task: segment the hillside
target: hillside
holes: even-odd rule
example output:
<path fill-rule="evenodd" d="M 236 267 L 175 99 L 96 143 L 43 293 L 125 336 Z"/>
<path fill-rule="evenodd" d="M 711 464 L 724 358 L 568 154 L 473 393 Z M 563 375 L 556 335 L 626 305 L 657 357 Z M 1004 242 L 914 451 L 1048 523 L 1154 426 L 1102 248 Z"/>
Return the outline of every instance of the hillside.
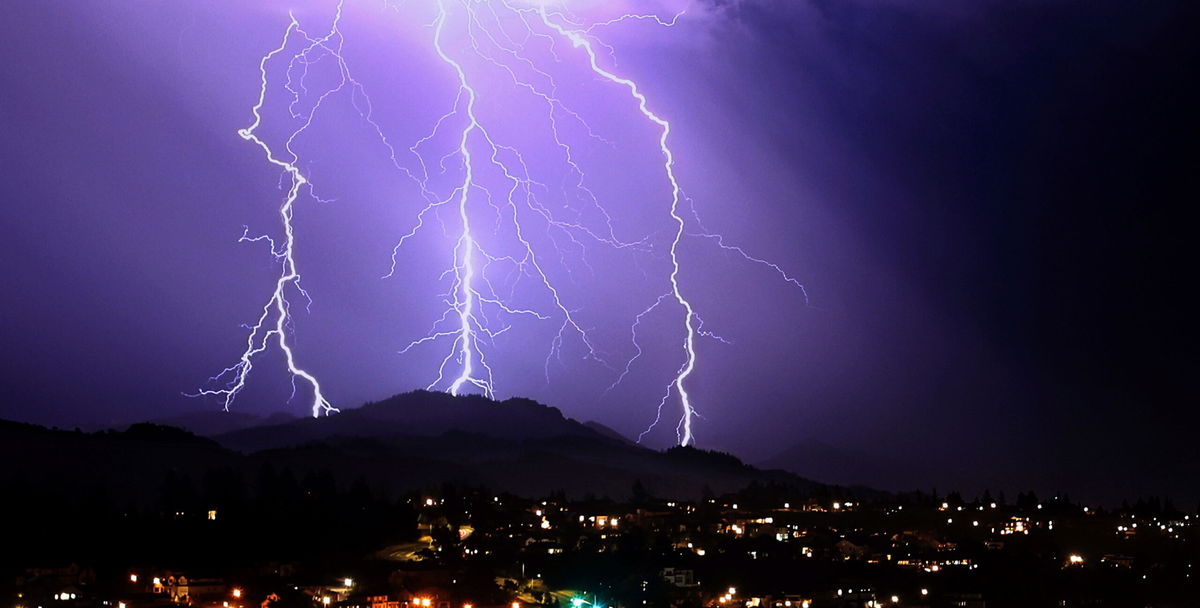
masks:
<path fill-rule="evenodd" d="M 126 431 L 70 432 L 14 423 L 0 424 L 0 456 L 23 465 L 0 471 L 0 483 L 40 484 L 39 480 L 56 479 L 55 492 L 98 492 L 139 503 L 153 502 L 162 494 L 166 475 L 199 480 L 215 470 L 230 470 L 247 478 L 266 468 L 292 471 L 297 475 L 331 475 L 340 485 L 361 479 L 381 493 L 395 494 L 449 482 L 534 497 L 561 491 L 572 497 L 592 496 L 625 499 L 637 481 L 653 496 L 692 499 L 706 493 L 734 492 L 756 481 L 788 485 L 806 493 L 824 487 L 790 473 L 756 469 L 731 456 L 682 447 L 662 452 L 638 446 L 603 426 L 566 419 L 558 409 L 521 398 L 498 402 L 475 396 L 455 397 L 418 390 L 326 417 L 252 426 L 203 438 L 186 431 L 162 425 L 136 424 Z M 197 417 L 212 429 L 211 419 Z M 233 424 L 242 425 L 248 421 L 240 417 Z"/>

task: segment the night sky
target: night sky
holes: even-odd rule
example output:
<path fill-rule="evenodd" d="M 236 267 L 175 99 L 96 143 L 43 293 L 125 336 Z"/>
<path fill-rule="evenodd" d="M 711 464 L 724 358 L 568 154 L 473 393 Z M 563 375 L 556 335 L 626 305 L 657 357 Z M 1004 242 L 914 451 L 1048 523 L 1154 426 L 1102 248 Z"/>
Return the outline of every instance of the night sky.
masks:
<path fill-rule="evenodd" d="M 1196 3 L 1094 1 L 744 0 L 690 8 L 672 29 L 639 20 L 604 29 L 620 72 L 641 83 L 655 110 L 671 120 L 680 180 L 708 229 L 787 270 L 805 285 L 809 300 L 774 273 L 693 237 L 683 241 L 681 280 L 709 329 L 732 343 L 703 339 L 690 390 L 699 412 L 697 444 L 759 462 L 802 443 L 893 465 L 886 477 L 838 480 L 838 463 L 822 465 L 823 481 L 865 481 L 884 488 L 1036 489 L 1103 501 L 1159 493 L 1195 505 L 1197 489 L 1195 280 L 1192 211 L 1197 195 Z M 286 3 L 120 1 L 14 3 L 0 22 L 1 269 L 2 273 L 0 417 L 67 427 L 105 425 L 221 407 L 218 401 L 183 397 L 235 361 L 279 271 L 264 244 L 236 242 L 244 230 L 278 236 L 279 172 L 235 132 L 250 123 L 262 55 L 278 45 L 288 21 Z M 298 257 L 313 304 L 295 306 L 295 350 L 337 407 L 349 407 L 431 383 L 449 344 L 398 354 L 439 317 L 449 241 L 438 225 L 400 254 L 397 275 L 385 280 L 393 247 L 424 202 L 390 163 L 385 147 L 345 98 L 334 100 L 296 147 L 324 203 L 305 196 L 297 204 Z M 605 393 L 614 373 L 584 359 L 579 340 L 567 339 L 561 361 L 543 364 L 556 325 L 519 319 L 495 346 L 497 396 L 528 396 L 635 437 L 647 426 L 678 362 L 679 310 L 663 307 L 641 327 L 647 351 L 625 383 Z M 376 122 L 401 151 L 427 133 L 456 96 L 453 76 L 431 51 L 426 5 L 347 1 L 345 57 L 370 95 Z M 562 46 L 561 95 L 611 146 L 569 126 L 598 196 L 608 202 L 621 235 L 650 235 L 657 246 L 669 225 L 654 132 L 622 91 L 579 71 L 578 56 Z M 568 251 L 558 272 L 572 306 L 615 360 L 631 357 L 630 323 L 664 288 L 662 249 L 640 257 L 597 250 L 589 271 Z M 545 151 L 544 130 L 531 102 L 494 75 L 480 80 L 497 133 Z M 290 383 L 277 351 L 264 355 L 234 410 L 307 414 L 306 395 L 288 402 Z M 303 0 L 293 8 L 304 27 L 328 28 L 334 2 Z M 286 101 L 276 95 L 264 107 L 264 134 L 286 138 Z M 647 445 L 670 446 L 679 409 L 672 399 Z M 563 181 L 561 161 L 534 151 L 530 163 L 548 179 Z M 599 21 L 627 7 L 581 1 L 580 13 Z M 669 15 L 684 3 L 663 1 L 636 7 Z"/>

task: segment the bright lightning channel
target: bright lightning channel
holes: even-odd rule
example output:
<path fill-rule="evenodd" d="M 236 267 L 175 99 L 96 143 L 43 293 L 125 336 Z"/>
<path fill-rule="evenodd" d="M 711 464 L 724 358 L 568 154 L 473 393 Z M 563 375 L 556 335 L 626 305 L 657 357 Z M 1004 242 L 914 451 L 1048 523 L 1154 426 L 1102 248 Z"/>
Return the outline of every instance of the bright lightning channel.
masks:
<path fill-rule="evenodd" d="M 247 378 L 253 368 L 254 358 L 268 349 L 273 341 L 281 349 L 292 380 L 293 395 L 296 389 L 295 380 L 300 378 L 311 387 L 313 398 L 311 409 L 313 417 L 338 411 L 327 399 L 317 378 L 297 364 L 294 351 L 288 340 L 288 331 L 291 321 L 288 293 L 290 288 L 308 300 L 308 295 L 301 285 L 301 277 L 295 260 L 294 205 L 309 182 L 297 165 L 298 157 L 290 148 L 291 143 L 299 133 L 311 123 L 312 114 L 307 122 L 289 138 L 287 147 L 292 160 L 282 159 L 255 133 L 262 123 L 262 111 L 268 87 L 267 64 L 272 58 L 286 49 L 294 32 L 299 31 L 299 24 L 293 15 L 279 47 L 267 53 L 259 62 L 260 86 L 258 99 L 252 109 L 253 121 L 249 126 L 238 131 L 241 138 L 256 145 L 262 149 L 269 163 L 281 168 L 288 177 L 290 185 L 278 213 L 285 233 L 281 249 L 269 236 L 249 237 L 245 232 L 241 240 L 246 241 L 266 240 L 271 246 L 273 255 L 281 264 L 281 271 L 271 295 L 256 323 L 250 327 L 245 349 L 237 363 L 223 370 L 210 380 L 227 382 L 224 388 L 199 390 L 192 396 L 215 396 L 221 398 L 226 411 L 246 385 Z"/>
<path fill-rule="evenodd" d="M 680 446 L 694 443 L 693 419 L 697 414 L 685 383 L 697 368 L 696 335 L 729 343 L 707 329 L 681 286 L 680 244 L 684 236 L 701 238 L 750 262 L 767 266 L 803 291 L 803 285 L 776 264 L 754 256 L 707 229 L 690 206 L 698 231 L 689 232 L 680 208 L 686 198 L 676 174 L 670 122 L 651 110 L 649 101 L 637 82 L 601 67 L 595 45 L 612 54 L 613 49 L 592 35 L 592 30 L 630 20 L 651 20 L 662 26 L 674 26 L 682 13 L 667 21 L 653 15 L 628 14 L 586 26 L 559 12 L 550 13 L 543 2 L 536 8 L 515 6 L 504 0 L 450 0 L 464 11 L 467 38 L 476 57 L 507 73 L 514 86 L 526 90 L 545 104 L 553 141 L 573 178 L 576 195 L 596 209 L 604 224 L 601 230 L 555 216 L 533 191 L 547 185 L 534 180 L 520 151 L 496 141 L 475 112 L 479 94 L 464 66 L 444 44 L 449 14 L 446 0 L 436 0 L 437 15 L 432 23 L 433 50 L 457 78 L 457 92 L 452 107 L 434 123 L 432 132 L 408 148 L 418 163 L 417 171 L 403 166 L 379 125 L 371 118 L 371 102 L 361 84 L 352 77 L 341 51 L 344 39 L 339 28 L 344 0 L 340 0 L 328 34 L 317 39 L 306 34 L 292 15 L 281 44 L 260 59 L 261 84 L 251 126 L 238 131 L 240 137 L 262 148 L 269 162 L 283 170 L 290 184 L 279 212 L 285 238 L 281 247 L 269 236 L 242 235 L 241 242 L 266 241 L 282 269 L 274 291 L 257 322 L 249 328 L 246 347 L 237 363 L 212 378 L 225 386 L 195 393 L 223 398 L 226 411 L 244 388 L 255 358 L 276 343 L 284 355 L 295 391 L 298 378 L 313 389 L 312 415 L 335 412 L 314 376 L 298 366 L 287 334 L 292 326 L 288 296 L 292 290 L 311 302 L 301 283 L 295 259 L 294 206 L 303 191 L 319 201 L 308 178 L 301 170 L 292 143 L 310 126 L 326 98 L 349 87 L 352 104 L 389 151 L 392 164 L 416 184 L 427 204 L 416 216 L 416 224 L 395 243 L 388 278 L 396 274 L 399 252 L 442 208 L 454 208 L 459 230 L 452 248 L 451 265 L 441 276 L 451 278 L 444 312 L 427 335 L 411 342 L 402 353 L 424 344 L 449 338 L 451 346 L 428 389 L 442 388 L 455 395 L 473 388 L 494 399 L 496 383 L 482 346 L 512 327 L 491 328 L 485 306 L 505 317 L 526 316 L 545 321 L 558 316 L 562 321 L 546 355 L 546 380 L 568 334 L 575 334 L 588 352 L 583 358 L 599 363 L 616 376 L 608 391 L 622 382 L 643 353 L 637 330 L 644 318 L 670 299 L 683 310 L 683 361 L 660 399 L 655 420 L 639 437 L 639 441 L 658 424 L 672 395 L 678 393 L 682 412 L 676 431 Z M 584 240 L 615 249 L 652 252 L 649 235 L 628 242 L 616 236 L 612 217 L 585 183 L 587 178 L 558 130 L 562 115 L 579 123 L 591 138 L 606 144 L 579 115 L 565 106 L 556 96 L 557 82 L 524 53 L 530 38 L 546 39 L 555 61 L 562 61 L 554 46 L 555 37 L 551 32 L 585 53 L 588 69 L 603 80 L 625 88 L 642 116 L 658 129 L 662 169 L 671 187 L 670 217 L 675 226 L 670 243 L 669 290 L 634 317 L 631 333 L 635 353 L 620 369 L 608 363 L 544 269 L 536 249 L 523 232 L 521 216 L 531 214 L 577 249 L 580 260 L 589 270 Z M 281 157 L 257 135 L 268 88 L 267 64 L 290 45 L 295 34 L 308 44 L 291 58 L 285 89 L 292 94 L 291 117 L 303 122 L 285 141 L 286 157 Z M 440 198 L 429 189 L 430 163 L 421 152 L 446 124 L 464 118 L 454 149 L 436 159 L 443 175 L 449 158 L 458 157 L 463 177 L 448 195 Z M 489 267 L 504 263 L 518 278 L 534 279 L 552 301 L 553 313 L 511 306 L 487 277 Z M 481 197 L 496 213 L 498 229 L 505 213 L 522 254 L 492 255 L 478 238 L 470 207 Z M 342 80 L 321 93 L 306 114 L 295 111 L 307 91 L 305 80 L 314 50 L 335 58 Z M 492 46 L 548 83 L 548 88 L 520 78 L 512 67 L 483 49 Z M 508 10 L 526 30 L 526 40 L 516 41 L 506 32 L 496 5 Z M 491 165 L 509 184 L 502 196 L 480 181 L 480 168 Z M 567 273 L 571 272 L 558 241 L 548 232 Z M 298 82 L 293 82 L 293 68 L 301 66 Z M 457 373 L 446 374 L 453 361 L 458 367 Z M 481 7 L 492 17 L 480 17 Z"/>
<path fill-rule="evenodd" d="M 470 384 L 482 389 L 489 398 L 494 396 L 491 370 L 483 363 L 487 378 L 474 377 L 475 348 L 476 337 L 472 325 L 475 314 L 476 294 L 474 287 L 476 242 L 472 233 L 467 204 L 474 184 L 474 165 L 469 143 L 471 134 L 481 128 L 475 113 L 476 91 L 469 83 L 462 66 L 448 55 L 442 45 L 442 38 L 447 14 L 443 0 L 438 0 L 438 15 L 435 21 L 434 45 L 439 57 L 453 68 L 458 77 L 460 90 L 466 94 L 466 113 L 469 123 L 463 128 L 457 151 L 463 159 L 464 179 L 458 190 L 458 209 L 461 221 L 462 233 L 455 248 L 457 281 L 456 298 L 454 303 L 459 319 L 459 333 L 455 340 L 462 366 L 459 376 L 450 384 L 449 392 L 457 396 L 464 384 Z"/>
<path fill-rule="evenodd" d="M 679 282 L 680 265 L 678 248 L 685 232 L 686 224 L 679 212 L 682 190 L 674 170 L 675 160 L 674 154 L 668 143 L 672 125 L 650 109 L 648 100 L 635 81 L 617 75 L 599 66 L 596 52 L 585 31 L 569 29 L 551 19 L 544 4 L 539 7 L 539 15 L 543 23 L 571 41 L 572 45 L 586 52 L 591 70 L 604 79 L 625 87 L 636 101 L 641 114 L 660 128 L 659 147 L 663 157 L 663 168 L 671 187 L 670 214 L 677 226 L 669 251 L 672 267 L 669 278 L 674 298 L 684 311 L 685 338 L 684 343 L 686 358 L 672 385 L 679 396 L 682 409 L 681 426 L 677 429 L 679 445 L 686 446 L 693 442 L 692 423 L 695 411 L 684 383 L 695 370 L 697 358 L 695 349 L 696 327 L 696 315 L 693 305 L 684 296 Z M 663 398 L 664 403 L 671 392 L 668 387 L 668 394 Z"/>
<path fill-rule="evenodd" d="M 440 364 L 437 377 L 426 388 L 433 389 L 444 385 L 454 395 L 471 386 L 494 398 L 494 376 L 483 355 L 483 343 L 511 328 L 490 329 L 481 307 L 488 305 L 504 315 L 524 315 L 547 321 L 551 314 L 507 305 L 486 276 L 486 271 L 493 263 L 510 263 L 519 275 L 535 280 L 552 301 L 555 313 L 562 320 L 546 354 L 545 367 L 548 382 L 551 362 L 559 356 L 568 333 L 576 334 L 587 351 L 585 358 L 613 370 L 596 346 L 543 267 L 534 245 L 525 237 L 521 217 L 526 211 L 535 215 L 582 249 L 581 236 L 613 248 L 640 247 L 644 241 L 624 242 L 615 235 L 610 216 L 586 186 L 583 171 L 573 160 L 571 148 L 559 137 L 557 111 L 581 123 L 592 137 L 598 139 L 579 115 L 564 106 L 551 92 L 557 88 L 549 74 L 538 69 L 533 62 L 499 39 L 508 35 L 489 32 L 471 4 L 463 3 L 470 46 L 477 57 L 504 71 L 516 86 L 526 90 L 546 105 L 554 141 L 576 179 L 574 187 L 597 208 L 606 221 L 606 229 L 600 233 L 576 222 L 559 220 L 533 195 L 532 187 L 545 185 L 530 179 L 528 166 L 518 149 L 498 143 L 474 112 L 479 96 L 463 64 L 443 45 L 449 12 L 444 0 L 437 1 L 438 13 L 432 24 L 434 52 L 455 74 L 458 89 L 453 107 L 436 122 L 433 131 L 410 148 L 422 166 L 422 188 L 426 190 L 429 169 L 419 150 L 435 136 L 445 123 L 461 111 L 467 120 L 458 134 L 456 149 L 438 159 L 441 169 L 449 156 L 460 157 L 464 177 L 448 198 L 432 201 L 418 215 L 416 225 L 396 243 L 389 277 L 395 273 L 397 258 L 404 243 L 424 227 L 426 215 L 442 206 L 455 202 L 460 229 L 453 251 L 453 263 L 443 276 L 452 276 L 447 309 L 428 334 L 410 343 L 401 352 L 444 338 L 452 338 L 452 348 Z M 481 192 L 497 213 L 502 212 L 494 200 L 503 199 L 516 241 L 521 247 L 521 257 L 489 255 L 474 233 L 469 210 L 472 192 Z M 550 93 L 519 78 L 513 69 L 484 51 L 477 33 L 497 48 L 551 82 Z M 486 162 L 498 170 L 510 185 L 502 198 L 476 179 L 478 154 L 471 149 L 472 141 L 486 149 Z M 460 366 L 458 375 L 447 383 L 446 368 L 453 360 Z M 450 318 L 455 320 L 453 329 L 440 329 Z"/>

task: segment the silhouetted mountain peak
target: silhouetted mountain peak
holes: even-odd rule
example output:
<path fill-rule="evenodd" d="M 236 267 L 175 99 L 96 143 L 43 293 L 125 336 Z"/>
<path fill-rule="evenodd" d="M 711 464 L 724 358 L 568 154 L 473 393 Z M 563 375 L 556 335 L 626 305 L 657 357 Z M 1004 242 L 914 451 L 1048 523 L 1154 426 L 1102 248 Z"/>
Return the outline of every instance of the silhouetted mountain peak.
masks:
<path fill-rule="evenodd" d="M 541 439 L 560 436 L 593 437 L 607 441 L 622 440 L 579 422 L 565 417 L 559 409 L 526 398 L 512 398 L 498 402 L 479 395 L 456 396 L 441 392 L 419 390 L 398 395 L 328 416 L 300 419 L 282 424 L 257 426 L 214 435 L 221 444 L 242 451 L 257 451 L 270 448 L 294 446 L 335 438 L 360 438 L 402 436 L 436 437 L 452 431 L 514 441 Z"/>
<path fill-rule="evenodd" d="M 231 470 L 245 476 L 266 466 L 300 475 L 335 475 L 339 480 L 363 479 L 385 494 L 449 482 L 486 487 L 526 496 L 542 496 L 559 491 L 571 496 L 626 497 L 636 485 L 653 496 L 695 498 L 711 490 L 720 493 L 738 490 L 754 483 L 783 485 L 806 492 L 818 488 L 812 482 L 781 471 L 759 471 L 731 455 L 688 447 L 659 452 L 636 445 L 599 424 L 583 424 L 563 416 L 561 411 L 526 398 L 497 402 L 478 396 L 455 396 L 418 390 L 326 417 L 289 420 L 285 423 L 247 428 L 206 439 L 176 427 L 153 423 L 133 424 L 128 430 L 88 433 L 55 430 L 0 421 L 0 456 L 10 462 L 25 461 L 29 465 L 0 472 L 0 484 L 29 480 L 70 478 L 72 483 L 60 489 L 75 494 L 97 487 L 135 501 L 152 501 L 168 473 L 180 483 L 206 478 L 213 470 Z M 80 476 L 72 473 L 83 462 L 107 463 L 96 475 Z"/>
<path fill-rule="evenodd" d="M 417 390 L 396 395 L 378 402 L 369 402 L 358 408 L 344 411 L 341 415 L 365 416 L 377 419 L 392 419 L 402 421 L 421 419 L 435 419 L 447 417 L 485 416 L 490 417 L 498 413 L 508 416 L 533 417 L 547 421 L 568 421 L 559 409 L 525 398 L 510 398 L 504 401 L 496 401 L 480 395 L 452 395 L 447 393 Z"/>

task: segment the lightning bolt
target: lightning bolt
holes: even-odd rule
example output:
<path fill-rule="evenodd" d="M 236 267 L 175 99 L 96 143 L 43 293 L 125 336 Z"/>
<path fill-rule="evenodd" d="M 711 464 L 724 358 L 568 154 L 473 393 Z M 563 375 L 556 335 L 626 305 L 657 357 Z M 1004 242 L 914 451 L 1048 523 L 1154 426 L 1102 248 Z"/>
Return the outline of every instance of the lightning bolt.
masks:
<path fill-rule="evenodd" d="M 581 123 L 592 137 L 597 137 L 578 114 L 566 107 L 553 93 L 557 88 L 552 77 L 519 52 L 519 46 L 501 30 L 499 34 L 489 31 L 472 4 L 463 2 L 470 46 L 477 57 L 503 70 L 517 87 L 526 90 L 545 104 L 553 138 L 575 178 L 574 188 L 600 212 L 606 223 L 601 233 L 582 224 L 557 218 L 534 194 L 533 188 L 546 186 L 531 179 L 528 165 L 518 149 L 497 142 L 474 111 L 479 95 L 462 63 L 454 58 L 444 43 L 449 12 L 445 0 L 438 0 L 432 44 L 440 60 L 452 69 L 458 83 L 454 106 L 435 123 L 433 131 L 409 148 L 428 167 L 418 150 L 433 138 L 446 122 L 462 112 L 466 121 L 457 137 L 457 148 L 437 161 L 440 168 L 449 155 L 460 158 L 464 177 L 450 197 L 429 203 L 418 215 L 417 224 L 400 238 L 394 250 L 390 276 L 395 272 L 396 258 L 404 244 L 424 227 L 427 215 L 452 201 L 457 207 L 460 231 L 453 252 L 453 263 L 444 276 L 452 277 L 448 307 L 429 333 L 406 346 L 401 353 L 423 344 L 450 337 L 453 346 L 438 368 L 438 375 L 427 389 L 447 385 L 447 390 L 456 395 L 470 384 L 490 397 L 494 396 L 494 375 L 483 357 L 483 343 L 511 328 L 490 329 L 482 307 L 486 305 L 505 315 L 527 315 L 546 321 L 551 314 L 509 306 L 486 278 L 486 270 L 494 263 L 511 263 L 518 274 L 536 280 L 552 302 L 552 308 L 561 321 L 545 360 L 545 374 L 549 382 L 551 363 L 560 355 L 567 335 L 576 335 L 587 351 L 585 358 L 612 369 L 548 274 L 535 247 L 525 235 L 521 217 L 527 213 L 533 213 L 577 247 L 584 249 L 583 237 L 614 248 L 635 248 L 645 244 L 645 240 L 629 242 L 617 238 L 610 215 L 586 186 L 583 171 L 574 160 L 571 147 L 558 135 L 559 112 Z M 522 251 L 521 257 L 490 255 L 473 232 L 469 206 L 472 192 L 482 193 L 496 212 L 505 214 Z M 484 149 L 486 162 L 498 170 L 510 187 L 501 197 L 475 179 L 479 156 L 470 149 L 472 141 Z M 550 91 L 520 79 L 514 70 L 483 50 L 481 38 L 548 81 Z M 459 365 L 458 375 L 451 381 L 446 378 L 446 367 L 453 361 Z M 502 198 L 506 212 L 494 203 Z M 445 330 L 448 321 L 455 325 Z"/>
<path fill-rule="evenodd" d="M 456 261 L 455 265 L 456 281 L 454 307 L 458 315 L 459 328 L 454 340 L 462 367 L 459 376 L 452 381 L 449 388 L 451 394 L 458 395 L 464 384 L 470 384 L 482 389 L 489 398 L 494 396 L 491 369 L 481 360 L 481 364 L 486 373 L 486 377 L 476 377 L 474 372 L 477 338 L 473 325 L 476 321 L 475 261 L 477 245 L 472 233 L 468 205 L 469 196 L 474 184 L 474 161 L 469 144 L 471 135 L 482 128 L 475 113 L 476 91 L 469 83 L 462 66 L 447 54 L 442 44 L 442 40 L 447 14 L 444 1 L 438 0 L 438 15 L 435 21 L 434 46 L 440 58 L 454 69 L 459 81 L 460 92 L 466 95 L 465 108 L 468 122 L 461 132 L 458 148 L 463 163 L 464 177 L 462 184 L 457 188 L 458 208 L 462 231 L 455 248 Z"/>
<path fill-rule="evenodd" d="M 324 396 L 321 385 L 315 376 L 298 365 L 293 348 L 288 339 L 288 331 L 291 321 L 289 291 L 293 291 L 311 302 L 308 294 L 301 285 L 301 277 L 295 259 L 294 207 L 304 188 L 309 187 L 309 181 L 297 165 L 298 159 L 290 144 L 312 122 L 312 113 L 302 127 L 293 132 L 286 146 L 292 159 L 282 158 L 256 133 L 263 121 L 261 112 L 265 102 L 268 86 L 267 63 L 288 47 L 293 34 L 300 31 L 298 21 L 290 14 L 290 23 L 279 46 L 262 57 L 259 66 L 261 84 L 257 101 L 252 108 L 253 122 L 237 132 L 240 137 L 262 149 L 268 162 L 282 169 L 289 183 L 285 199 L 279 209 L 279 216 L 284 232 L 284 241 L 279 247 L 269 236 L 250 237 L 245 231 L 240 241 L 265 241 L 270 244 L 272 255 L 281 264 L 281 271 L 270 297 L 257 320 L 249 329 L 245 349 L 237 362 L 211 378 L 213 382 L 225 382 L 224 388 L 202 389 L 190 396 L 215 396 L 221 399 L 226 412 L 245 387 L 256 357 L 264 352 L 274 343 L 282 352 L 292 380 L 293 396 L 296 390 L 296 379 L 301 379 L 311 387 L 313 397 L 311 412 L 314 417 L 337 411 Z"/>
<path fill-rule="evenodd" d="M 679 279 L 681 267 L 678 250 L 679 245 L 685 234 L 686 223 L 679 213 L 682 191 L 675 172 L 675 156 L 669 144 L 671 129 L 670 123 L 651 110 L 648 99 L 633 80 L 616 75 L 600 66 L 596 51 L 584 30 L 569 29 L 551 19 L 544 3 L 539 8 L 538 14 L 544 24 L 570 41 L 575 48 L 584 50 L 591 70 L 605 80 L 625 87 L 636 102 L 639 111 L 648 120 L 658 126 L 661 131 L 658 144 L 663 158 L 663 169 L 671 188 L 670 216 L 677 226 L 669 251 L 672 266 L 669 278 L 673 297 L 683 310 L 685 335 L 684 342 L 685 360 L 671 385 L 679 396 L 682 413 L 678 434 L 679 445 L 686 446 L 693 442 L 692 422 L 696 412 L 685 386 L 686 379 L 695 371 L 697 359 L 695 345 L 697 332 L 695 310 L 690 301 L 683 295 Z M 664 401 L 669 397 L 670 387 Z"/>
<path fill-rule="evenodd" d="M 426 334 L 408 343 L 402 354 L 433 343 L 450 344 L 427 388 L 458 394 L 474 390 L 494 399 L 497 381 L 486 356 L 497 337 L 511 330 L 516 317 L 558 323 L 543 364 L 547 383 L 554 363 L 562 362 L 565 343 L 573 338 L 582 346 L 583 358 L 614 374 L 606 393 L 625 380 L 643 353 L 638 330 L 645 319 L 670 301 L 682 314 L 682 361 L 659 401 L 654 422 L 639 436 L 639 441 L 659 423 L 670 399 L 677 395 L 682 412 L 675 430 L 679 445 L 694 444 L 693 419 L 698 416 L 688 387 L 697 366 L 697 336 L 729 344 L 728 340 L 707 329 L 681 284 L 683 265 L 680 248 L 685 237 L 700 239 L 747 261 L 767 267 L 803 291 L 802 283 L 772 262 L 755 256 L 705 227 L 677 178 L 671 123 L 656 112 L 638 82 L 602 67 L 601 53 L 613 59 L 615 50 L 594 35 L 593 31 L 636 19 L 672 28 L 683 13 L 666 20 L 655 15 L 627 14 L 588 25 L 564 10 L 551 12 L 544 3 L 522 7 L 505 0 L 435 0 L 431 48 L 455 79 L 453 101 L 427 134 L 406 148 L 411 167 L 372 117 L 372 101 L 343 58 L 342 12 L 344 0 L 339 0 L 329 31 L 321 36 L 309 35 L 292 15 L 279 46 L 261 57 L 259 94 L 251 125 L 237 132 L 241 138 L 258 146 L 287 179 L 288 190 L 279 211 L 284 237 L 281 241 L 244 230 L 240 242 L 265 242 L 282 269 L 271 297 L 248 332 L 246 347 L 238 361 L 210 379 L 224 385 L 194 394 L 221 397 L 226 411 L 244 387 L 257 357 L 276 344 L 284 355 L 295 392 L 299 380 L 313 389 L 312 415 L 334 412 L 315 377 L 297 365 L 290 337 L 293 327 L 289 297 L 300 296 L 311 305 L 312 300 L 301 285 L 295 257 L 294 208 L 302 193 L 321 201 L 292 146 L 310 126 L 327 99 L 348 89 L 353 108 L 373 128 L 394 166 L 416 185 L 424 202 L 411 227 L 395 241 L 386 278 L 396 276 L 405 246 L 434 220 L 446 231 L 450 262 L 438 279 L 447 287 L 441 297 L 445 307 Z M 565 121 L 575 123 L 595 142 L 612 145 L 560 99 L 554 76 L 528 53 L 532 42 L 546 46 L 557 64 L 564 60 L 557 47 L 565 41 L 585 59 L 584 67 L 601 80 L 624 89 L 641 117 L 657 130 L 661 169 L 670 187 L 669 271 L 665 292 L 634 317 L 629 333 L 635 354 L 615 366 L 601 347 L 546 265 L 548 259 L 575 281 L 574 259 L 590 274 L 589 248 L 599 246 L 636 255 L 659 255 L 654 234 L 620 236 L 612 215 L 591 189 L 574 149 L 560 130 Z M 557 187 L 535 179 L 522 151 L 499 140 L 476 110 L 482 93 L 461 53 L 496 70 L 543 108 L 552 143 L 566 172 Z M 257 135 L 268 90 L 268 64 L 294 44 L 302 46 L 288 61 L 284 88 L 291 96 L 288 113 L 298 123 L 278 153 Z M 337 63 L 338 82 L 313 94 L 306 83 L 309 67 L 327 56 Z M 518 286 L 530 281 L 546 299 L 540 306 L 515 305 Z M 550 249 L 535 244 L 529 235 L 530 223 L 543 227 Z M 455 26 L 466 44 L 454 49 L 447 40 Z M 442 133 L 453 133 L 453 146 L 437 150 Z M 562 197 L 562 210 L 555 210 L 544 197 Z M 453 185 L 435 186 L 430 180 L 446 175 Z M 489 241 L 492 236 L 505 239 L 510 251 Z M 685 221 L 685 200 L 692 218 Z"/>

